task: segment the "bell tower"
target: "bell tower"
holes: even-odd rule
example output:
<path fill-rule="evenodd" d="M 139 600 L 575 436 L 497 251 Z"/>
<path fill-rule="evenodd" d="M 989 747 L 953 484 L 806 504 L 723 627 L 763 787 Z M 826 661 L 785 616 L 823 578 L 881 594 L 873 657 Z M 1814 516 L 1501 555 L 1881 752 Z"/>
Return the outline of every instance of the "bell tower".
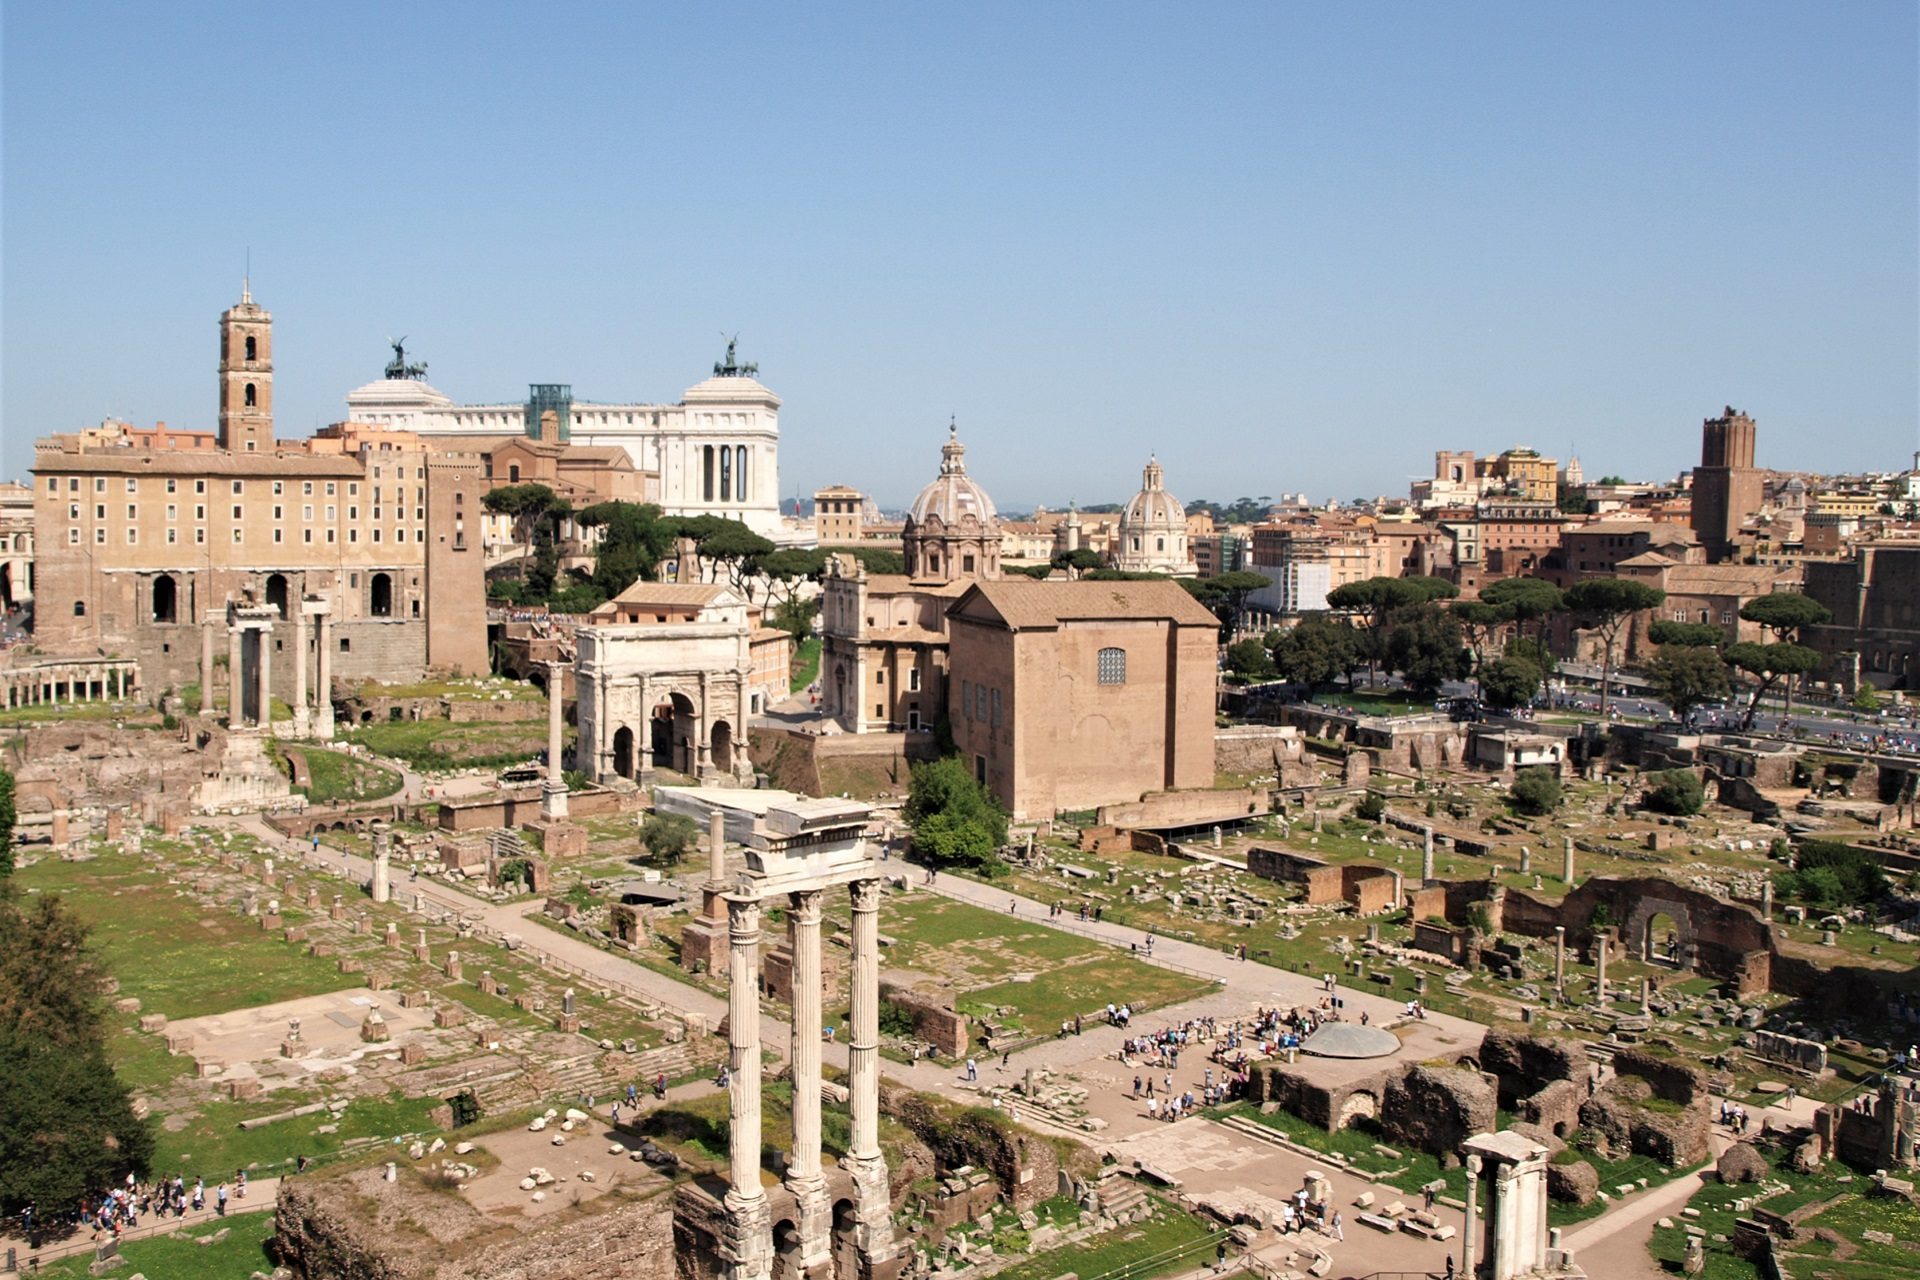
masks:
<path fill-rule="evenodd" d="M 237 452 L 273 452 L 272 409 L 271 316 L 251 299 L 250 285 L 243 285 L 243 299 L 223 313 L 220 320 L 219 402 L 217 443 L 220 448 Z"/>

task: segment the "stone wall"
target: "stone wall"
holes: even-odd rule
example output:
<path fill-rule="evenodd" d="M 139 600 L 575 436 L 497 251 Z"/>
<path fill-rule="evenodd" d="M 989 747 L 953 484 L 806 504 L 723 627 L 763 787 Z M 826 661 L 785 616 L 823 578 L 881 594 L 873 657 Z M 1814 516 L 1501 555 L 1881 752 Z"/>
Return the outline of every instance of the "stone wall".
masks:
<path fill-rule="evenodd" d="M 1482 1073 L 1464 1068 L 1438 1068 L 1421 1065 L 1413 1067 L 1387 1087 L 1381 1111 L 1381 1128 L 1387 1142 L 1441 1155 L 1456 1153 L 1462 1141 L 1474 1134 L 1492 1132 L 1497 1126 L 1497 1096 L 1493 1084 Z"/>
<path fill-rule="evenodd" d="M 969 1019 L 952 1008 L 948 1002 L 914 990 L 883 982 L 881 988 L 881 999 L 899 1006 L 907 1011 L 913 1019 L 914 1034 L 931 1045 L 936 1053 L 951 1058 L 965 1057 L 971 1036 Z"/>
<path fill-rule="evenodd" d="M 1216 772 L 1239 774 L 1260 774 L 1281 771 L 1285 765 L 1300 763 L 1304 755 L 1304 743 L 1299 730 L 1290 726 L 1248 725 L 1216 730 L 1214 738 Z"/>
<path fill-rule="evenodd" d="M 397 1182 L 385 1183 L 382 1165 L 368 1168 L 283 1180 L 275 1206 L 276 1250 L 280 1261 L 303 1280 L 458 1280 L 482 1274 L 492 1280 L 591 1280 L 615 1274 L 626 1280 L 670 1280 L 674 1272 L 672 1200 L 667 1183 L 656 1175 L 622 1170 L 621 1177 L 634 1183 L 527 1224 L 506 1224 L 477 1212 L 458 1196 L 427 1187 L 411 1168 L 403 1168 Z"/>

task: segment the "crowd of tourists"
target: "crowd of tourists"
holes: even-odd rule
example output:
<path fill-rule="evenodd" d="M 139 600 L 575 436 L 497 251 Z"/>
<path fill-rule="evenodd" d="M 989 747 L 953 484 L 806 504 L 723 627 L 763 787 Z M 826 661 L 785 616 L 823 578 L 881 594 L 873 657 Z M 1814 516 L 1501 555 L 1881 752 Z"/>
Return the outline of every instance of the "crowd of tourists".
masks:
<path fill-rule="evenodd" d="M 210 1191 L 203 1177 L 196 1177 L 190 1186 L 182 1175 L 143 1183 L 131 1172 L 123 1185 L 83 1197 L 80 1202 L 59 1213 L 43 1215 L 36 1204 L 29 1203 L 19 1216 L 22 1235 L 35 1246 L 47 1239 L 66 1235 L 77 1229 L 89 1230 L 94 1241 L 117 1240 L 124 1234 L 140 1227 L 143 1221 L 156 1222 L 211 1210 L 217 1216 L 225 1217 L 230 1202 L 247 1196 L 247 1173 L 238 1169 L 231 1184 L 223 1179 Z"/>

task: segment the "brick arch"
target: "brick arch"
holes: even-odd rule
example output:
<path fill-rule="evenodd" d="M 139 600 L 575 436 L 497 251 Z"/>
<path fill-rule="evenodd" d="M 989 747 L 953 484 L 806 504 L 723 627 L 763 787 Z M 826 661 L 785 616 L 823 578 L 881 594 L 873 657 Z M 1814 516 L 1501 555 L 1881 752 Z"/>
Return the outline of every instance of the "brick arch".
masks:
<path fill-rule="evenodd" d="M 1646 963 L 1652 956 L 1652 930 L 1654 919 L 1663 913 L 1675 922 L 1679 948 L 1677 955 L 1681 969 L 1691 969 L 1695 949 L 1696 931 L 1691 911 L 1679 900 L 1643 895 L 1628 918 L 1622 934 L 1638 959 Z"/>

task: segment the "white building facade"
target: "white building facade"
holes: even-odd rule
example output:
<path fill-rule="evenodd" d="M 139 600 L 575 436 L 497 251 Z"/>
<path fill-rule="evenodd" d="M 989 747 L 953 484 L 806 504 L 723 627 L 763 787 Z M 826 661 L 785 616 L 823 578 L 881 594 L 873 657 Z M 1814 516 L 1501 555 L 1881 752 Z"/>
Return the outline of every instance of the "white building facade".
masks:
<path fill-rule="evenodd" d="M 782 543 L 795 541 L 793 532 L 783 529 L 779 511 L 778 439 L 780 399 L 752 376 L 753 366 L 735 366 L 731 354 L 712 377 L 687 390 L 678 404 L 576 402 L 567 384 L 533 384 L 524 403 L 460 404 L 416 377 L 389 377 L 360 387 L 346 395 L 349 420 L 419 433 L 426 437 L 498 436 L 516 433 L 537 437 L 540 414 L 551 409 L 558 417 L 562 440 L 575 444 L 625 447 L 637 469 L 658 474 L 662 510 L 674 516 L 713 515 L 740 520 L 761 535 Z"/>

